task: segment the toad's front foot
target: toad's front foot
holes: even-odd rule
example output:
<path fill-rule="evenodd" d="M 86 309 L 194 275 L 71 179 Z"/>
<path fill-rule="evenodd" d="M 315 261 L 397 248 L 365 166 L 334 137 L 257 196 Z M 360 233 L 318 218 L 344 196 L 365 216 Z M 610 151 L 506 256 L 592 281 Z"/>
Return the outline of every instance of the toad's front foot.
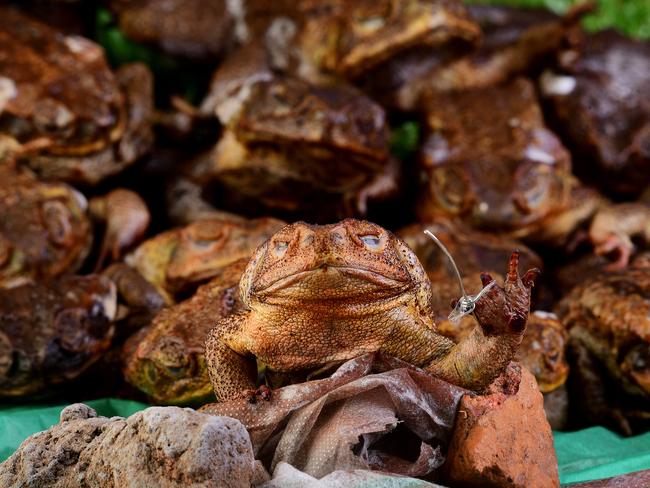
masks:
<path fill-rule="evenodd" d="M 241 394 L 240 398 L 247 400 L 250 404 L 256 404 L 262 401 L 270 401 L 272 397 L 272 391 L 269 387 L 265 385 L 261 385 L 258 389 L 252 389 L 244 390 Z"/>
<path fill-rule="evenodd" d="M 596 255 L 601 256 L 612 255 L 616 257 L 615 261 L 609 264 L 604 268 L 608 271 L 616 271 L 624 269 L 628 266 L 631 257 L 634 251 L 634 246 L 628 238 L 623 238 L 614 234 L 612 234 L 600 241 L 594 241 L 594 251 Z"/>
<path fill-rule="evenodd" d="M 490 336 L 505 334 L 522 334 L 525 329 L 529 312 L 531 291 L 540 272 L 537 268 L 528 270 L 523 277 L 519 276 L 518 268 L 519 258 L 519 251 L 514 251 L 511 255 L 506 280 L 503 287 L 496 284 L 479 299 L 474 312 L 485 335 Z M 483 286 L 487 286 L 494 279 L 488 274 L 484 272 L 481 276 Z"/>

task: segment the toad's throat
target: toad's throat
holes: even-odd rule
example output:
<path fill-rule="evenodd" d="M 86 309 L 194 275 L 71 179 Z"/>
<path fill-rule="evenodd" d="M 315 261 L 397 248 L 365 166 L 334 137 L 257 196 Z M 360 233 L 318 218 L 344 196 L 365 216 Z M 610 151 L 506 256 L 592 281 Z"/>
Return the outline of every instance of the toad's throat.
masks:
<path fill-rule="evenodd" d="M 293 289 L 300 288 L 309 295 L 311 291 L 315 296 L 327 294 L 327 290 L 334 286 L 338 286 L 354 294 L 355 287 L 361 293 L 365 293 L 371 290 L 382 290 L 389 294 L 396 294 L 409 288 L 410 282 L 398 278 L 386 276 L 376 271 L 362 268 L 354 267 L 326 265 L 322 265 L 309 270 L 296 272 L 280 278 L 256 290 L 257 293 L 268 295 L 285 292 Z"/>

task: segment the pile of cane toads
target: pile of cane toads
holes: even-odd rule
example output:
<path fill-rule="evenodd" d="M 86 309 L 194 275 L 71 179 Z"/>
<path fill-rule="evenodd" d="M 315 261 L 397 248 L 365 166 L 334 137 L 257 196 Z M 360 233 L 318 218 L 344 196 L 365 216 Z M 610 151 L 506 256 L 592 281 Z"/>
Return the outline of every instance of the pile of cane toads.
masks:
<path fill-rule="evenodd" d="M 312 1 L 108 0 L 100 7 L 91 2 L 42 2 L 35 0 L 0 7 L 0 397 L 5 405 L 44 401 L 70 403 L 57 426 L 28 438 L 0 468 L 0 486 L 356 486 L 560 486 L 551 430 L 603 425 L 629 436 L 650 428 L 650 253 L 650 44 L 609 31 L 588 35 L 579 24 L 594 6 L 578 5 L 561 16 L 546 11 L 464 4 L 458 0 Z M 80 401 L 104 397 L 136 399 L 156 405 L 126 419 L 101 417 Z M 431 230 L 453 255 L 469 297 L 482 292 L 472 313 L 451 321 L 449 315 L 462 293 L 451 262 L 423 231 Z M 114 36 L 150 62 L 124 63 Z"/>

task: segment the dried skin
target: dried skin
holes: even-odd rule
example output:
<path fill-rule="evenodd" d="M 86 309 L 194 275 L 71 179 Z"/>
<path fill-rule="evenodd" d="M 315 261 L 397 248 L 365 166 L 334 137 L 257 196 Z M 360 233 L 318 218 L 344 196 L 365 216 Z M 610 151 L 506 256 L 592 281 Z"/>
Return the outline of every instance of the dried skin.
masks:
<path fill-rule="evenodd" d="M 116 309 L 116 295 L 114 285 L 106 278 L 95 275 L 84 276 L 69 276 L 36 284 L 29 284 L 10 289 L 0 289 L 0 397 L 24 396 L 41 392 L 77 377 L 109 349 L 114 330 L 112 323 Z"/>
<path fill-rule="evenodd" d="M 570 200 L 571 188 L 576 184 L 570 173 L 571 163 L 569 154 L 556 136 L 545 127 L 532 83 L 520 77 L 505 85 L 448 94 L 432 94 L 426 101 L 428 135 L 421 150 L 420 163 L 424 181 L 421 191 L 420 219 L 425 222 L 441 215 L 456 217 L 476 228 L 505 232 L 515 237 L 527 237 L 566 208 Z"/>
<path fill-rule="evenodd" d="M 648 263 L 641 257 L 628 269 L 602 274 L 583 284 L 577 286 L 558 304 L 557 313 L 573 338 L 585 347 L 588 352 L 606 369 L 608 373 L 623 390 L 630 394 L 647 398 L 650 393 L 650 307 L 647 300 L 650 295 L 650 282 L 648 278 Z"/>
<path fill-rule="evenodd" d="M 228 266 L 208 283 L 200 287 L 194 295 L 189 299 L 162 311 L 154 318 L 150 325 L 129 339 L 124 348 L 124 374 L 127 382 L 146 393 L 155 403 L 174 404 L 201 404 L 214 396 L 208 375 L 204 354 L 205 340 L 215 321 L 239 310 L 242 306 L 238 296 L 238 286 L 241 275 L 247 263 L 247 259 L 242 259 Z"/>
<path fill-rule="evenodd" d="M 254 386 L 254 366 L 247 356 L 254 356 L 275 371 L 286 372 L 317 368 L 334 361 L 343 361 L 368 352 L 380 351 L 420 366 L 454 384 L 478 390 L 486 386 L 499 374 L 515 353 L 524 331 L 529 309 L 530 292 L 536 273 L 533 269 L 520 278 L 517 271 L 518 254 L 513 252 L 504 288 L 497 285 L 477 303 L 476 314 L 480 324 L 471 336 L 457 345 L 436 332 L 431 309 L 431 284 L 416 257 L 407 246 L 393 235 L 375 224 L 349 219 L 337 224 L 318 226 L 296 223 L 284 228 L 258 249 L 249 263 L 240 283 L 241 296 L 247 310 L 220 321 L 212 331 L 205 346 L 211 379 L 218 399 L 227 400 Z"/>
<path fill-rule="evenodd" d="M 215 148 L 197 161 L 193 170 L 193 178 L 198 181 L 217 181 L 226 191 L 226 200 L 231 208 L 243 201 L 249 201 L 252 208 L 259 207 L 322 219 L 327 215 L 360 215 L 365 213 L 366 200 L 384 198 L 395 193 L 400 167 L 390 158 L 386 114 L 382 108 L 353 87 L 343 84 L 332 86 L 312 85 L 298 78 L 277 77 L 268 72 L 268 66 L 258 60 L 259 54 L 252 45 L 235 54 L 217 71 L 209 95 L 204 103 L 204 110 L 211 106 L 228 127 Z M 251 67 L 239 56 L 251 56 L 251 62 L 261 64 Z"/>
<path fill-rule="evenodd" d="M 242 421 L 250 433 L 255 452 L 272 457 L 272 467 L 285 462 L 317 478 L 340 469 L 374 469 L 412 476 L 423 476 L 440 465 L 443 455 L 431 445 L 445 445 L 454 422 L 457 404 L 464 390 L 435 378 L 400 361 L 375 355 L 366 355 L 346 362 L 329 378 L 284 387 L 274 391 L 271 400 L 251 403 L 245 398 L 204 406 L 202 412 L 231 416 Z M 400 421 L 408 430 L 415 447 L 415 460 L 406 460 L 376 442 L 394 430 Z"/>
<path fill-rule="evenodd" d="M 206 218 L 188 225 L 161 233 L 144 242 L 126 258 L 127 263 L 134 267 L 150 282 L 154 284 L 169 304 L 174 303 L 174 295 L 179 292 L 189 290 L 217 275 L 227 266 L 240 259 L 250 257 L 257 246 L 266 240 L 284 225 L 282 221 L 271 218 L 265 218 L 249 220 L 242 219 Z"/>
<path fill-rule="evenodd" d="M 151 123 L 153 82 L 151 74 L 144 64 L 125 65 L 114 75 L 100 46 L 83 37 L 65 34 L 26 16 L 9 7 L 3 7 L 0 11 L 0 134 L 5 137 L 0 139 L 0 153 L 10 149 L 44 178 L 94 184 L 106 177 L 122 170 L 148 151 L 153 142 Z"/>
<path fill-rule="evenodd" d="M 650 47 L 647 42 L 627 38 L 610 30 L 593 35 L 585 36 L 576 44 L 558 54 L 559 68 L 541 79 L 542 93 L 550 100 L 553 115 L 573 148 L 580 157 L 576 157 L 576 171 L 581 177 L 597 184 L 605 193 L 633 194 L 642 191 L 650 181 L 649 173 L 650 157 L 650 103 L 646 94 L 650 91 L 650 80 L 647 74 L 650 70 Z"/>
<path fill-rule="evenodd" d="M 128 37 L 138 42 L 155 44 L 172 55 L 178 55 L 194 59 L 210 59 L 219 56 L 228 43 L 232 28 L 233 20 L 227 9 L 227 1 L 201 0 L 177 0 L 162 2 L 146 0 L 126 1 L 118 0 L 112 2 L 112 7 L 118 11 L 120 29 Z"/>
<path fill-rule="evenodd" d="M 485 5 L 469 5 L 468 10 L 470 19 L 477 23 L 483 34 L 477 49 L 473 50 L 452 48 L 442 51 L 420 50 L 406 56 L 399 56 L 390 60 L 380 72 L 370 72 L 363 86 L 388 104 L 408 111 L 417 109 L 422 96 L 433 91 L 442 92 L 466 90 L 496 85 L 507 81 L 517 75 L 524 74 L 543 65 L 547 57 L 557 51 L 574 32 L 584 10 L 574 9 L 563 18 L 543 9 L 538 9 Z"/>
<path fill-rule="evenodd" d="M 66 184 L 40 182 L 30 174 L 13 168 L 9 162 L 1 162 L 0 167 L 0 216 L 0 287 L 15 286 L 34 279 L 50 278 L 58 276 L 65 272 L 74 272 L 80 267 L 89 251 L 92 239 L 90 223 L 86 215 L 87 202 L 82 194 Z"/>

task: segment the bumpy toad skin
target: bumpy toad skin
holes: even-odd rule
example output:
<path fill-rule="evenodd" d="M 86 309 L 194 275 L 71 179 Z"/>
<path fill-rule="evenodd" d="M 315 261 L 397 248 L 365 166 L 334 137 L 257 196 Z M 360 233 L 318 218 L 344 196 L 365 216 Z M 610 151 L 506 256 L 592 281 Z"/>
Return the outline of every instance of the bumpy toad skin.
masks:
<path fill-rule="evenodd" d="M 530 315 L 526 333 L 520 347 L 517 359 L 535 375 L 540 391 L 545 394 L 552 392 L 565 384 L 569 373 L 569 367 L 566 356 L 566 350 L 569 338 L 566 330 L 555 314 L 542 311 L 535 311 Z"/>
<path fill-rule="evenodd" d="M 114 261 L 119 261 L 123 251 L 135 245 L 140 241 L 147 229 L 151 217 L 147 206 L 143 199 L 135 192 L 121 188 L 117 188 L 102 196 L 95 197 L 90 200 L 90 212 L 94 219 L 105 223 L 104 235 L 97 264 L 96 270 L 101 269 L 106 259 L 110 257 Z"/>
<path fill-rule="evenodd" d="M 439 332 L 457 342 L 469 335 L 477 323 L 472 315 L 463 317 L 457 325 L 449 321 L 450 303 L 459 296 L 459 286 L 448 259 L 423 231 L 427 228 L 442 241 L 454 258 L 463 278 L 464 286 L 468 293 L 475 294 L 481 290 L 480 273 L 486 270 L 497 279 L 501 279 L 499 268 L 515 248 L 519 249 L 521 268 L 541 268 L 543 260 L 530 249 L 515 240 L 501 236 L 474 231 L 456 222 L 442 219 L 426 224 L 413 224 L 396 232 L 415 253 L 430 279 L 433 292 L 431 307 L 436 314 L 434 318 Z M 541 391 L 546 394 L 554 391 L 565 383 L 568 373 L 568 366 L 565 355 L 568 338 L 566 331 L 556 317 L 549 313 L 538 311 L 529 316 L 526 332 L 516 358 L 535 375 Z"/>
<path fill-rule="evenodd" d="M 198 221 L 183 227 L 164 232 L 144 242 L 134 251 L 126 257 L 126 262 L 135 268 L 159 290 L 168 304 L 174 303 L 176 293 L 189 290 L 216 275 L 226 266 L 242 258 L 250 258 L 256 247 L 262 243 L 285 225 L 282 221 L 271 218 L 231 220 L 215 218 Z"/>
<path fill-rule="evenodd" d="M 520 78 L 504 85 L 455 93 L 431 94 L 426 103 L 428 135 L 421 150 L 420 163 L 423 183 L 418 214 L 421 221 L 430 221 L 439 216 L 455 217 L 475 228 L 501 232 L 510 236 L 559 245 L 563 243 L 575 228 L 593 214 L 601 203 L 600 197 L 590 189 L 582 187 L 572 175 L 570 155 L 555 135 L 545 126 L 532 82 Z"/>
<path fill-rule="evenodd" d="M 23 396 L 38 393 L 50 387 L 76 378 L 109 348 L 114 329 L 112 323 L 116 310 L 116 294 L 114 285 L 109 279 L 96 275 L 82 276 L 67 276 L 34 284 L 28 284 L 10 289 L 0 289 L 0 397 Z"/>
<path fill-rule="evenodd" d="M 615 254 L 616 260 L 605 268 L 611 270 L 624 269 L 628 264 L 631 256 L 635 250 L 635 246 L 631 238 L 639 237 L 646 243 L 650 243 L 650 206 L 643 203 L 623 203 L 606 206 L 600 209 L 593 218 L 589 231 L 589 238 L 594 247 L 595 255 L 602 255 Z"/>
<path fill-rule="evenodd" d="M 242 306 L 238 293 L 240 278 L 248 262 L 247 258 L 238 261 L 226 267 L 206 284 L 200 287 L 191 298 L 160 312 L 150 325 L 130 338 L 124 346 L 124 375 L 127 382 L 144 392 L 156 403 L 183 405 L 201 405 L 213 397 L 213 391 L 208 375 L 204 350 L 206 337 L 214 325 L 215 321 L 241 310 Z"/>
<path fill-rule="evenodd" d="M 138 42 L 155 44 L 169 54 L 200 60 L 213 59 L 219 55 L 228 44 L 233 25 L 233 19 L 227 9 L 225 0 L 176 0 L 161 2 L 154 0 L 139 0 L 133 1 L 113 0 L 110 5 L 119 15 L 120 30 L 128 37 Z"/>
<path fill-rule="evenodd" d="M 480 289 L 480 273 L 486 271 L 494 275 L 501 275 L 503 263 L 507 261 L 513 249 L 518 249 L 520 264 L 524 269 L 542 268 L 542 260 L 534 251 L 517 240 L 499 235 L 477 231 L 459 222 L 443 218 L 439 218 L 430 222 L 418 224 L 412 224 L 397 231 L 397 236 L 404 241 L 415 254 L 425 270 L 434 288 L 447 281 L 458 290 L 457 279 L 449 260 L 440 249 L 423 231 L 429 230 L 444 244 L 454 258 L 462 276 L 472 280 L 472 289 L 466 291 L 473 293 Z M 435 298 L 438 299 L 439 293 L 435 293 Z"/>
<path fill-rule="evenodd" d="M 372 223 L 348 219 L 336 224 L 319 226 L 297 223 L 285 227 L 259 248 L 249 263 L 240 283 L 241 298 L 247 310 L 217 322 L 206 343 L 206 354 L 211 381 L 218 400 L 232 398 L 255 386 L 256 368 L 247 356 L 254 356 L 272 370 L 284 372 L 318 368 L 332 362 L 342 361 L 367 352 L 380 351 L 423 367 L 431 373 L 460 386 L 477 390 L 484 388 L 497 376 L 514 356 L 525 328 L 529 308 L 530 292 L 536 273 L 532 269 L 521 279 L 517 273 L 518 253 L 512 255 L 504 288 L 496 285 L 477 303 L 475 314 L 480 324 L 467 339 L 457 345 L 437 333 L 430 308 L 431 286 L 424 270 L 411 250 L 391 233 Z M 485 285 L 493 279 L 488 275 L 482 275 Z"/>
<path fill-rule="evenodd" d="M 600 391 L 600 386 L 606 383 L 605 377 L 597 380 L 602 384 L 597 388 L 594 384 L 595 374 L 582 371 L 581 367 L 601 369 L 607 379 L 621 391 L 632 397 L 634 410 L 645 410 L 647 414 L 650 403 L 650 301 L 650 260 L 647 255 L 641 255 L 625 270 L 603 273 L 576 287 L 558 304 L 557 311 L 558 315 L 569 332 L 576 359 L 576 374 L 585 390 L 581 392 L 586 402 L 593 401 L 593 413 L 601 416 L 598 421 L 614 420 L 617 427 L 628 434 L 632 432 L 628 419 L 637 416 L 635 411 L 617 410 L 623 397 L 619 393 L 611 396 L 616 400 L 610 405 L 597 403 L 608 401 L 605 394 L 594 399 L 594 392 Z"/>
<path fill-rule="evenodd" d="M 124 169 L 148 150 L 153 141 L 150 118 L 152 111 L 152 77 L 145 65 L 128 65 L 121 68 L 116 75 L 111 72 L 101 48 L 89 40 L 78 36 L 67 36 L 10 8 L 2 7 L 0 13 L 0 134 L 5 136 L 0 142 L 0 148 L 12 141 L 21 145 L 18 155 L 43 178 L 93 184 Z"/>
<path fill-rule="evenodd" d="M 274 69 L 287 71 L 314 82 L 336 79 L 354 80 L 379 68 L 392 59 L 404 56 L 414 51 L 424 54 L 433 54 L 451 45 L 475 43 L 480 35 L 479 27 L 469 19 L 461 1 L 453 0 L 408 0 L 404 1 L 388 0 L 371 1 L 363 0 L 329 0 L 325 2 L 311 0 L 289 3 L 248 0 L 237 32 L 241 40 L 263 40 Z"/>
<path fill-rule="evenodd" d="M 567 143 L 579 157 L 575 157 L 577 174 L 582 178 L 598 185 L 605 193 L 634 194 L 640 192 L 650 181 L 650 102 L 647 95 L 650 90 L 650 45 L 647 41 L 631 39 L 611 31 L 605 31 L 594 35 L 584 36 L 578 44 L 558 54 L 559 66 L 554 72 L 546 72 L 540 79 L 541 93 L 549 99 L 550 112 L 561 129 Z"/>
<path fill-rule="evenodd" d="M 385 110 L 353 87 L 343 84 L 317 87 L 297 78 L 277 77 L 268 71 L 258 51 L 252 46 L 234 54 L 217 73 L 209 95 L 203 105 L 203 111 L 214 110 L 227 127 L 215 148 L 194 166 L 191 179 L 204 184 L 215 180 L 230 198 L 229 207 L 262 206 L 262 210 L 283 211 L 291 217 L 313 215 L 331 208 L 330 218 L 342 215 L 365 215 L 367 200 L 395 194 L 399 167 L 389 154 L 389 135 Z M 254 66 L 246 65 L 250 59 Z"/>
<path fill-rule="evenodd" d="M 311 1 L 303 2 L 301 6 L 304 13 L 304 24 L 297 37 L 297 41 L 302 57 L 302 73 L 309 71 L 305 64 L 312 64 L 321 71 L 334 73 L 348 79 L 355 79 L 393 58 L 401 57 L 412 51 L 431 53 L 445 48 L 446 43 L 474 43 L 480 35 L 480 29 L 469 17 L 461 1 L 410 0 L 404 1 L 389 0 L 371 1 L 363 0 L 347 1 L 335 0 L 328 3 L 328 8 L 323 8 L 320 2 Z"/>
<path fill-rule="evenodd" d="M 433 54 L 416 50 L 411 54 L 394 57 L 382 67 L 381 71 L 373 70 L 363 79 L 362 88 L 385 105 L 408 111 L 417 110 L 421 95 L 432 90 L 439 91 L 462 90 L 495 85 L 539 67 L 544 58 L 557 51 L 565 40 L 575 29 L 584 10 L 575 8 L 562 18 L 547 10 L 486 5 L 468 5 L 469 18 L 476 22 L 481 29 L 482 35 L 478 48 L 466 54 L 451 49 L 441 50 Z"/>
<path fill-rule="evenodd" d="M 10 162 L 0 162 L 0 256 L 0 287 L 11 287 L 36 279 L 55 277 L 65 272 L 73 272 L 79 268 L 89 251 L 92 241 L 91 225 L 86 215 L 87 201 L 81 193 L 63 183 L 47 183 L 39 181 L 29 172 L 15 169 Z"/>

